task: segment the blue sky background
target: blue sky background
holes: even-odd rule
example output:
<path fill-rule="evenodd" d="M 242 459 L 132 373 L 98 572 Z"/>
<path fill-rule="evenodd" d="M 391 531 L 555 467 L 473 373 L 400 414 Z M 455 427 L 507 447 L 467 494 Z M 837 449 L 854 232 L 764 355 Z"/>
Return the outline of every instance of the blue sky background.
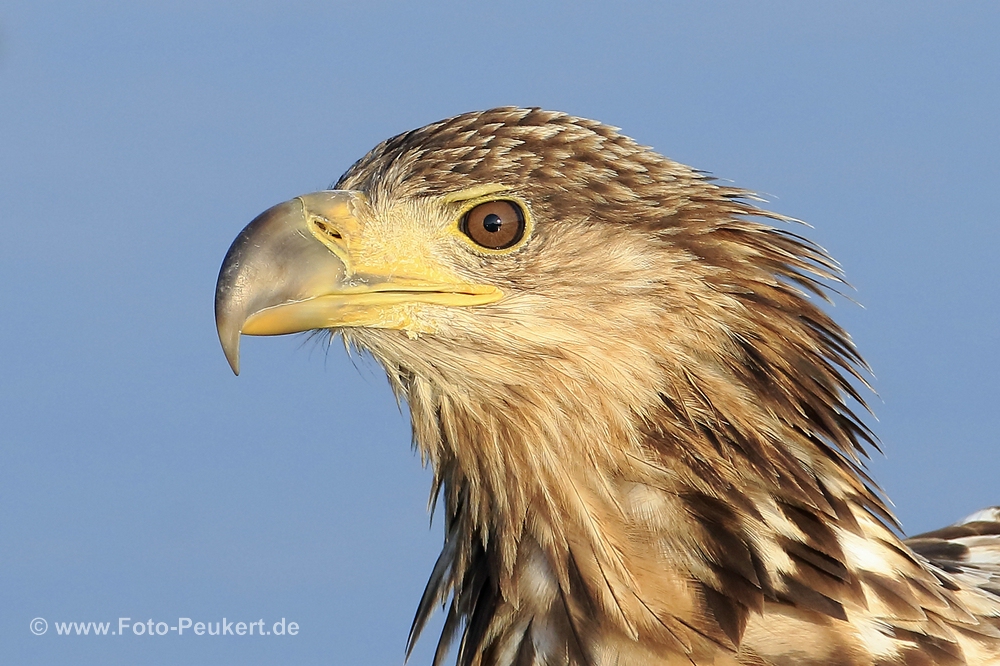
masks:
<path fill-rule="evenodd" d="M 604 120 L 671 157 L 768 195 L 773 209 L 811 222 L 809 234 L 840 259 L 857 291 L 834 307 L 877 373 L 876 428 L 888 453 L 871 464 L 910 534 L 945 524 L 1000 499 L 997 405 L 1000 136 L 1000 5 L 993 3 L 634 2 L 615 9 L 601 2 L 435 2 L 75 3 L 33 0 L 0 6 L 0 566 L 0 647 L 3 662 L 25 664 L 400 664 L 413 610 L 441 543 L 439 526 L 429 528 L 425 508 L 429 477 L 410 450 L 408 424 L 374 365 L 300 337 L 243 340 L 243 376 L 232 377 L 215 336 L 212 307 L 217 270 L 231 240 L 250 219 L 270 205 L 326 186 L 380 139 L 459 112 L 504 104 L 537 105 Z M 169 621 L 182 616 L 200 620 L 295 620 L 302 627 L 297 637 L 57 637 L 55 621 Z M 411 664 L 429 663 L 437 626 L 421 642 Z M 49 620 L 49 633 L 34 637 L 27 626 L 34 616 Z"/>

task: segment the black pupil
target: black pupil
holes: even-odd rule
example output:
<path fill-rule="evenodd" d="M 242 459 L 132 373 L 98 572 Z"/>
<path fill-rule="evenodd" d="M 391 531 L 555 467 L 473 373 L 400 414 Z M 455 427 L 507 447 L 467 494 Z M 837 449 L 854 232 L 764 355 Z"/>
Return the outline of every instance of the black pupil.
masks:
<path fill-rule="evenodd" d="M 492 213 L 485 216 L 483 220 L 483 226 L 486 231 L 492 234 L 500 231 L 503 223 L 501 217 Z"/>

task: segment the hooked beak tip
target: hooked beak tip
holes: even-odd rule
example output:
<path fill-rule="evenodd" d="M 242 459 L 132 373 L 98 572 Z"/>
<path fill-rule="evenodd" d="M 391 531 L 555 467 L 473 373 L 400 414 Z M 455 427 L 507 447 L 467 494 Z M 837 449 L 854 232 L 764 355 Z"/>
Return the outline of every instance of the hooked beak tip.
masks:
<path fill-rule="evenodd" d="M 226 357 L 233 372 L 235 376 L 239 376 L 240 372 L 238 351 L 231 355 L 227 353 Z"/>
<path fill-rule="evenodd" d="M 228 326 L 225 318 L 217 318 L 217 330 L 222 347 L 227 360 L 234 374 L 238 376 L 240 369 L 240 340 L 241 332 L 238 327 Z"/>

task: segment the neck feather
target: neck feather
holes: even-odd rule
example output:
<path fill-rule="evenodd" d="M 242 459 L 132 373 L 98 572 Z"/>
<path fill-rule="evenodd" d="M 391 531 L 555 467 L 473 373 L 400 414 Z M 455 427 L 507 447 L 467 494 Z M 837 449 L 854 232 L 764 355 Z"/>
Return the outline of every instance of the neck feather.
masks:
<path fill-rule="evenodd" d="M 429 372 L 396 374 L 412 414 L 415 442 L 435 471 L 435 493 L 442 497 L 447 525 L 446 546 L 429 582 L 415 622 L 413 641 L 436 603 L 452 599 L 441 645 L 447 645 L 463 625 L 459 664 L 478 654 L 501 654 L 550 642 L 578 652 L 578 664 L 600 644 L 628 641 L 646 646 L 651 655 L 708 655 L 737 649 L 750 617 L 768 602 L 791 600 L 823 616 L 842 617 L 857 591 L 841 545 L 846 535 L 895 539 L 879 519 L 889 516 L 855 461 L 807 422 L 808 406 L 748 399 L 746 395 L 783 395 L 778 387 L 754 393 L 733 379 L 737 372 L 720 368 L 696 373 L 649 362 L 648 376 L 623 378 L 620 373 L 566 371 L 573 359 L 550 355 L 536 365 L 523 359 L 521 371 L 533 382 L 489 387 L 476 394 Z M 862 430 L 839 402 L 822 417 L 852 438 Z M 643 364 L 630 363 L 632 374 Z M 620 386 L 634 387 L 622 396 Z"/>

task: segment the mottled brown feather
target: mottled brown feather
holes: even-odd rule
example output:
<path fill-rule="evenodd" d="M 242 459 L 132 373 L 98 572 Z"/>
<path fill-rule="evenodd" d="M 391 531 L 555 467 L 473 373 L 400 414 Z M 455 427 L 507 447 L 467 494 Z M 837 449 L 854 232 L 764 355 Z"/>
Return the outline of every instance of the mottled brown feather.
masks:
<path fill-rule="evenodd" d="M 363 328 L 342 329 L 347 342 L 372 352 L 411 411 L 415 445 L 434 471 L 432 503 L 440 499 L 446 519 L 446 543 L 418 608 L 408 645 L 410 649 L 435 606 L 449 603 L 435 665 L 455 637 L 461 666 L 560 664 L 872 665 L 1000 663 L 998 568 L 1000 517 L 900 542 L 891 513 L 861 465 L 876 438 L 855 412 L 864 406 L 867 368 L 849 336 L 818 306 L 841 280 L 839 266 L 812 242 L 779 227 L 793 220 L 758 207 L 756 196 L 669 160 L 598 122 L 544 110 L 507 107 L 460 115 L 390 138 L 352 166 L 335 187 L 364 191 L 381 224 L 414 224 L 451 210 L 443 198 L 468 188 L 495 185 L 525 204 L 535 225 L 528 240 L 511 253 L 482 254 L 458 246 L 435 255 L 460 277 L 501 288 L 504 300 L 474 309 L 424 312 L 438 323 L 432 335 Z"/>

